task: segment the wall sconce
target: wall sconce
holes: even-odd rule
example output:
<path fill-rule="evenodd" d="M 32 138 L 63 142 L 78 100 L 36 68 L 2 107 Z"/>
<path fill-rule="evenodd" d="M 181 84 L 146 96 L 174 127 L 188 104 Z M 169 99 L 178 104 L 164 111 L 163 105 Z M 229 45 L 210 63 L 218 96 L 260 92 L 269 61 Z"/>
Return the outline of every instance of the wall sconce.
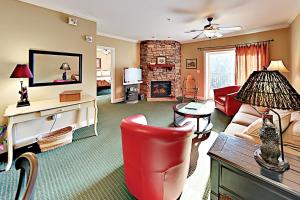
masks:
<path fill-rule="evenodd" d="M 93 37 L 88 35 L 86 35 L 85 38 L 86 42 L 91 43 L 93 42 Z"/>

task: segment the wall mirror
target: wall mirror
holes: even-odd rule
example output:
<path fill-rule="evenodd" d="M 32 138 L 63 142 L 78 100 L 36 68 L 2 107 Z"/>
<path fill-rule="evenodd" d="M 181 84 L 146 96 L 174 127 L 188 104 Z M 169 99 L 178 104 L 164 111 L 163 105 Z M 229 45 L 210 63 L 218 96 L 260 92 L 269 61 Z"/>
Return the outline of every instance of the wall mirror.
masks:
<path fill-rule="evenodd" d="M 82 83 L 82 54 L 69 53 L 61 52 L 43 51 L 39 50 L 29 50 L 29 65 L 30 69 L 33 74 L 33 78 L 29 79 L 29 87 L 41 86 L 60 85 L 69 84 Z"/>

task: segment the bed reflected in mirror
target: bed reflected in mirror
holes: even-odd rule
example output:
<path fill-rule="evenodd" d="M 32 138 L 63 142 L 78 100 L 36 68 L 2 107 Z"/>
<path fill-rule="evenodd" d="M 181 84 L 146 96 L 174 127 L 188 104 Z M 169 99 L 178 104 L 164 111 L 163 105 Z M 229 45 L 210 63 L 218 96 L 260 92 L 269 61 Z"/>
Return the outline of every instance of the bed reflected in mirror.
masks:
<path fill-rule="evenodd" d="M 67 84 L 82 83 L 82 54 L 69 53 L 61 52 L 56 52 L 36 50 L 29 50 L 29 66 L 33 74 L 33 78 L 29 80 L 29 87 L 39 86 L 60 85 Z"/>

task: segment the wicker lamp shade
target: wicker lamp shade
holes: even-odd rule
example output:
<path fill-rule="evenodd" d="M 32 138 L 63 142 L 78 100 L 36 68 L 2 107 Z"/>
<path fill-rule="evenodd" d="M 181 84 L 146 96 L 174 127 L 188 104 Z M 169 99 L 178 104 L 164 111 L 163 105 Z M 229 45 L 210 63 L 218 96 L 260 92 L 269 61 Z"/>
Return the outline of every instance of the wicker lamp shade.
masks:
<path fill-rule="evenodd" d="M 300 110 L 300 96 L 297 92 L 291 85 L 285 77 L 278 71 L 268 71 L 265 69 L 261 71 L 255 71 L 250 75 L 248 79 L 237 94 L 236 99 L 244 103 L 256 106 L 266 107 L 272 109 L 272 108 L 276 109 L 291 110 L 289 109 L 296 110 Z"/>

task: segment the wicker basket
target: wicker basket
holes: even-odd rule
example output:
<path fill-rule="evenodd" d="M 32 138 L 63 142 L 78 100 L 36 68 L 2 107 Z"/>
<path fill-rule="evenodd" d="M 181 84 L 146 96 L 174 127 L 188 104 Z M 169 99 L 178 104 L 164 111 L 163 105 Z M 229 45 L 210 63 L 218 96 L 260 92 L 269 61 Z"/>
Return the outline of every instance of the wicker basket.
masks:
<path fill-rule="evenodd" d="M 63 128 L 52 132 L 48 134 L 43 136 L 44 137 L 39 138 L 37 142 L 42 152 L 43 152 L 57 148 L 70 143 L 72 142 L 73 134 L 73 128 L 70 126 Z"/>

